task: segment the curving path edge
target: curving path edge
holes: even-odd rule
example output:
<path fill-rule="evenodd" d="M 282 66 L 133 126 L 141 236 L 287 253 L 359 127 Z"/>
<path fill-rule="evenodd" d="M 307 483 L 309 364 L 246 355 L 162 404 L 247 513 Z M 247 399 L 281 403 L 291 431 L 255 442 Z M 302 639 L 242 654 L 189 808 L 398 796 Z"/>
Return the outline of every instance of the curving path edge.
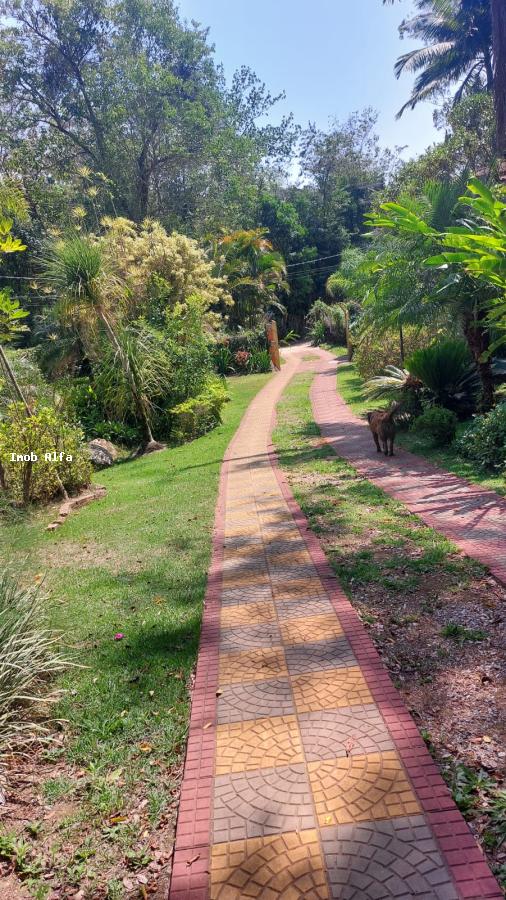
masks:
<path fill-rule="evenodd" d="M 318 349 L 318 370 L 311 389 L 311 395 L 314 417 L 326 441 L 338 455 L 346 459 L 366 478 L 403 503 L 426 523 L 448 537 L 466 554 L 487 566 L 495 577 L 506 585 L 506 500 L 494 492 L 445 471 L 425 460 L 400 448 L 395 449 L 396 456 L 391 459 L 377 453 L 367 423 L 355 415 L 337 391 L 337 374 L 341 361 L 326 351 Z"/>
<path fill-rule="evenodd" d="M 207 590 L 173 860 L 170 900 L 234 900 L 244 897 L 337 900 L 496 900 L 503 896 L 468 828 L 461 816 L 368 635 L 336 579 L 278 467 L 271 440 L 276 404 L 293 374 L 316 365 L 303 362 L 304 347 L 286 353 L 288 362 L 253 400 L 226 454 L 222 469 Z M 331 361 L 320 353 L 317 378 L 330 378 Z"/>

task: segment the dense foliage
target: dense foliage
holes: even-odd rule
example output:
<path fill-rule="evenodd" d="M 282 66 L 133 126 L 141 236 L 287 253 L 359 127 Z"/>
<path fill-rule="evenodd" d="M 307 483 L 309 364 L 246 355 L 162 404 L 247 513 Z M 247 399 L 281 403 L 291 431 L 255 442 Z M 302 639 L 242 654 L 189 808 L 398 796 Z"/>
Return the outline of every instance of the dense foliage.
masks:
<path fill-rule="evenodd" d="M 476 462 L 483 468 L 506 473 L 506 403 L 502 402 L 496 408 L 485 415 L 475 417 L 472 423 L 459 438 L 458 449 L 463 456 Z"/>

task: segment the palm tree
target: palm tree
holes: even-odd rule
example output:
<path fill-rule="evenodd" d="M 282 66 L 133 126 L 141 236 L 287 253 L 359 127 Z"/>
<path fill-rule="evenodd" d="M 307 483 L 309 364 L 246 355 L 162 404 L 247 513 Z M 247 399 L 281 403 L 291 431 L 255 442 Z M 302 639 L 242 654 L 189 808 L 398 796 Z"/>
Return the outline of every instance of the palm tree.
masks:
<path fill-rule="evenodd" d="M 344 317 L 345 334 L 348 360 L 352 361 L 353 353 L 353 346 L 351 337 L 350 318 L 350 304 L 358 303 L 362 300 L 366 290 L 366 276 L 364 276 L 364 268 L 365 256 L 363 252 L 355 248 L 347 248 L 342 254 L 340 268 L 329 277 L 326 283 L 326 291 L 328 296 L 337 301 L 342 305 Z"/>
<path fill-rule="evenodd" d="M 494 68 L 494 93 L 496 117 L 497 146 L 500 164 L 500 175 L 502 180 L 506 180 L 506 6 L 503 0 L 490 0 L 491 4 Z"/>
<path fill-rule="evenodd" d="M 378 327 L 387 322 L 421 323 L 439 309 L 447 314 L 460 329 L 478 369 L 482 391 L 481 405 L 484 410 L 490 409 L 494 402 L 494 380 L 491 361 L 490 310 L 500 290 L 492 280 L 488 283 L 482 272 L 467 267 L 457 278 L 455 273 L 447 273 L 448 264 L 442 272 L 434 268 L 424 270 L 427 257 L 446 235 L 457 233 L 456 242 L 462 232 L 467 235 L 471 231 L 466 227 L 459 228 L 454 225 L 462 212 L 462 201 L 469 205 L 469 201 L 460 198 L 461 203 L 456 202 L 460 187 L 460 182 L 435 184 L 431 182 L 424 186 L 424 195 L 414 200 L 401 197 L 398 203 L 382 203 L 379 212 L 368 215 L 369 224 L 376 228 L 386 228 L 391 236 L 386 242 L 387 251 L 382 262 L 380 253 L 375 269 L 380 289 L 371 292 L 365 304 L 365 318 Z M 389 272 L 393 265 L 394 273 L 399 264 L 409 267 L 413 264 L 415 277 L 412 289 L 407 292 L 392 292 Z M 393 252 L 388 248 L 393 236 Z M 420 281 L 420 289 L 416 289 L 416 278 Z M 471 244 L 476 236 L 471 233 Z M 490 204 L 494 210 L 494 197 Z M 456 249 L 463 249 L 456 243 Z"/>
<path fill-rule="evenodd" d="M 272 244 L 267 238 L 267 229 L 239 230 L 219 238 L 217 248 L 220 254 L 219 273 L 226 279 L 235 302 L 236 312 L 234 317 L 239 325 L 245 323 L 252 327 L 261 315 L 268 316 L 274 308 L 285 313 L 285 308 L 278 299 L 278 292 L 288 293 L 289 289 L 286 279 L 286 268 L 283 256 L 273 248 Z"/>
<path fill-rule="evenodd" d="M 398 113 L 399 118 L 408 107 L 412 109 L 421 101 L 436 97 L 452 85 L 459 84 L 454 98 L 457 102 L 465 93 L 484 90 L 493 91 L 494 75 L 492 57 L 492 23 L 490 6 L 482 0 L 415 0 L 419 13 L 412 18 L 402 21 L 399 30 L 401 35 L 420 40 L 424 46 L 404 54 L 398 58 L 394 69 L 397 79 L 404 71 L 417 74 L 411 96 Z M 391 3 L 395 0 L 383 0 L 384 3 Z M 498 5 L 502 4 L 503 0 L 497 0 Z"/>
<path fill-rule="evenodd" d="M 155 441 L 151 429 L 149 413 L 149 405 L 136 370 L 118 337 L 108 311 L 108 299 L 121 291 L 121 285 L 107 269 L 100 247 L 84 237 L 73 237 L 56 243 L 45 263 L 46 277 L 60 295 L 62 304 L 73 311 L 83 307 L 95 314 L 101 322 L 122 368 L 131 392 L 144 433 L 146 442 L 145 451 L 159 449 L 163 446 Z"/>

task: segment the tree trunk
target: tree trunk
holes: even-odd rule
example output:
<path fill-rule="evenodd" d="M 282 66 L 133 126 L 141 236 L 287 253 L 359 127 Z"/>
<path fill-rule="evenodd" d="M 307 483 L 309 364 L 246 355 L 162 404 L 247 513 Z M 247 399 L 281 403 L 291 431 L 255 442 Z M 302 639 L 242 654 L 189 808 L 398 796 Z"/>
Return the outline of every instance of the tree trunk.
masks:
<path fill-rule="evenodd" d="M 482 390 L 481 407 L 484 412 L 490 410 L 494 405 L 495 386 L 491 363 L 489 359 L 483 359 L 484 355 L 489 347 L 489 337 L 488 330 L 481 325 L 479 321 L 469 318 L 464 321 L 463 329 L 465 337 L 478 370 Z"/>
<path fill-rule="evenodd" d="M 506 181 L 506 5 L 505 0 L 490 0 L 491 8 L 494 67 L 494 97 L 496 118 L 497 146 L 499 161 L 499 173 L 501 180 Z"/>
<path fill-rule="evenodd" d="M 353 347 L 351 339 L 349 310 L 346 304 L 344 306 L 345 332 L 348 361 L 352 362 L 353 354 Z"/>
<path fill-rule="evenodd" d="M 132 394 L 143 428 L 147 448 L 156 449 L 157 442 L 155 440 L 152 433 L 146 406 L 146 402 L 137 384 L 128 360 L 112 327 L 103 308 L 99 307 L 98 313 L 103 323 L 110 341 L 119 357 L 124 373 L 129 383 Z"/>
<path fill-rule="evenodd" d="M 0 362 L 7 374 L 10 383 L 18 402 L 23 404 L 28 415 L 31 415 L 31 410 L 13 371 L 8 359 L 3 348 L 0 343 Z"/>
<path fill-rule="evenodd" d="M 404 366 L 405 357 L 404 338 L 402 325 L 399 325 L 399 341 L 400 357 L 401 365 Z"/>

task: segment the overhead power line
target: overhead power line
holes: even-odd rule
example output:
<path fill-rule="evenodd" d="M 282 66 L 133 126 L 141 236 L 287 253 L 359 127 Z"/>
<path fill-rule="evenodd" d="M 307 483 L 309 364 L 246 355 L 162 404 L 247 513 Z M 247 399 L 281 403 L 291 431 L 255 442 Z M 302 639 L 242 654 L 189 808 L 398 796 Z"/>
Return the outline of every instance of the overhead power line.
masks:
<path fill-rule="evenodd" d="M 296 263 L 291 264 L 287 264 L 286 268 L 288 269 L 296 267 L 305 265 L 309 265 L 325 260 L 341 256 L 341 253 L 337 253 L 332 255 L 316 258 L 311 260 L 307 260 Z"/>

